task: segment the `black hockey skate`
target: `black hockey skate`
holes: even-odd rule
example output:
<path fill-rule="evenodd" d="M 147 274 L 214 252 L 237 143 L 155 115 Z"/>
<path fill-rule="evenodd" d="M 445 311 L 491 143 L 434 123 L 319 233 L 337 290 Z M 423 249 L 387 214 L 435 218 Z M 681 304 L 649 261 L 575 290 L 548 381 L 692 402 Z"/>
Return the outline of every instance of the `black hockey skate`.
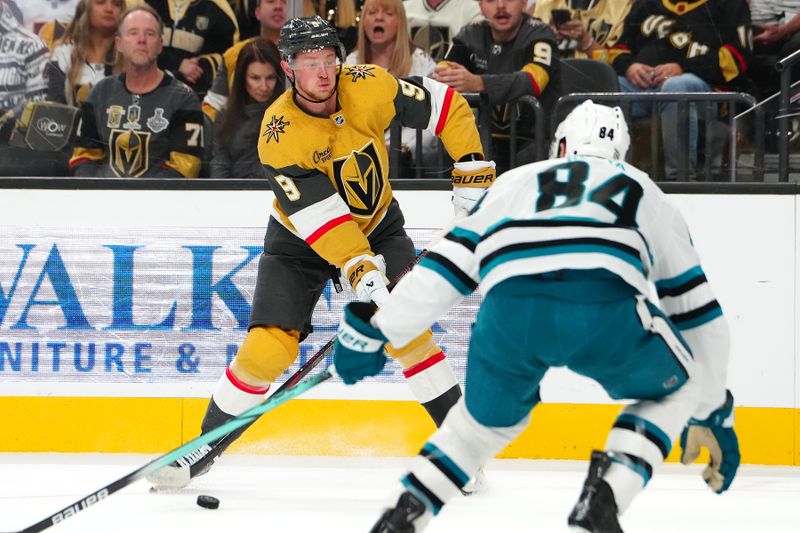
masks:
<path fill-rule="evenodd" d="M 568 518 L 569 531 L 595 533 L 624 533 L 619 524 L 617 515 L 618 509 L 612 489 L 602 477 L 610 466 L 611 462 L 609 455 L 603 451 L 592 451 L 588 474 L 579 499 Z"/>
<path fill-rule="evenodd" d="M 427 513 L 424 503 L 407 491 L 401 494 L 395 507 L 385 511 L 378 521 L 369 532 L 372 533 L 416 533 L 422 530 L 430 519 L 431 515 Z"/>
<path fill-rule="evenodd" d="M 177 490 L 186 487 L 192 479 L 208 472 L 216 460 L 227 448 L 233 442 L 245 431 L 246 427 L 242 427 L 222 437 L 186 454 L 175 461 L 146 476 L 146 478 L 156 490 Z M 209 404 L 201 426 L 201 432 L 206 433 L 235 417 L 222 411 L 212 399 Z"/>

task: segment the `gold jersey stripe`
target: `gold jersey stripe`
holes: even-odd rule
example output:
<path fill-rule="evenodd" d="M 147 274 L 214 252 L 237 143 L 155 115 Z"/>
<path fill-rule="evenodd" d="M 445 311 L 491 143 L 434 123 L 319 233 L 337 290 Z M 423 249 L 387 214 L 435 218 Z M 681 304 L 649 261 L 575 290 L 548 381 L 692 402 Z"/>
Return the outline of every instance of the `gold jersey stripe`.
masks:
<path fill-rule="evenodd" d="M 529 75 L 534 83 L 535 87 L 535 96 L 539 96 L 544 91 L 548 84 L 550 79 L 549 75 L 546 69 L 534 63 L 527 63 L 521 70 Z"/>

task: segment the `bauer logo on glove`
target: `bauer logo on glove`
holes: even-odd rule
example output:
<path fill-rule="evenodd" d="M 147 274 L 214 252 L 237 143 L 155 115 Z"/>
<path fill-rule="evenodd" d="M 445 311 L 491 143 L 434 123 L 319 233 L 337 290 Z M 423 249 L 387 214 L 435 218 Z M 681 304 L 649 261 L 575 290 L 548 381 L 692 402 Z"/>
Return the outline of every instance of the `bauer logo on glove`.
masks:
<path fill-rule="evenodd" d="M 334 364 L 338 374 L 345 383 L 349 385 L 354 384 L 365 377 L 377 375 L 383 368 L 387 359 L 384 353 L 384 347 L 387 339 L 379 330 L 370 324 L 370 320 L 376 308 L 374 304 L 362 302 L 353 302 L 344 307 L 344 317 L 340 325 L 334 345 Z"/>
<path fill-rule="evenodd" d="M 454 186 L 475 187 L 485 188 L 491 186 L 496 176 L 495 173 L 487 174 L 478 174 L 458 175 L 453 172 L 452 179 L 452 183 Z"/>
<path fill-rule="evenodd" d="M 358 299 L 363 302 L 371 301 L 380 307 L 388 298 L 389 294 L 386 283 L 385 274 L 385 261 L 382 255 L 362 255 L 351 259 L 343 266 L 342 270 L 345 274 Z"/>
<path fill-rule="evenodd" d="M 454 187 L 468 187 L 487 188 L 491 186 L 494 181 L 496 176 L 495 163 L 492 161 L 468 161 L 455 163 L 451 176 L 451 182 Z"/>
<path fill-rule="evenodd" d="M 453 188 L 453 195 L 452 199 L 456 215 L 466 214 L 472 210 L 484 193 L 493 183 L 496 176 L 495 163 L 491 161 L 468 161 L 455 163 L 451 176 L 451 181 Z"/>

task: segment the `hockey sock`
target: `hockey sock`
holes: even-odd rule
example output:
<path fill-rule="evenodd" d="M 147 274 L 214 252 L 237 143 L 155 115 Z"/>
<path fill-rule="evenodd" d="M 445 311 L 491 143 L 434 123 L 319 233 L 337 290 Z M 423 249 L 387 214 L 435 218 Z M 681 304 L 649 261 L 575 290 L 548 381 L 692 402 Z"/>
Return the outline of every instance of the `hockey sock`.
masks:
<path fill-rule="evenodd" d="M 676 391 L 658 400 L 643 400 L 627 406 L 618 417 L 607 438 L 606 449 L 612 462 L 605 478 L 613 490 L 620 515 L 624 512 L 638 493 L 646 486 L 653 474 L 653 469 L 659 466 L 668 456 L 674 442 L 696 404 L 698 384 L 695 380 L 690 380 L 685 385 Z"/>
<path fill-rule="evenodd" d="M 413 394 L 430 415 L 437 427 L 441 426 L 448 412 L 461 396 L 461 390 L 454 373 L 443 352 L 439 351 L 421 362 L 402 371 Z"/>
<path fill-rule="evenodd" d="M 477 472 L 479 468 L 521 432 L 528 423 L 527 417 L 514 426 L 503 428 L 494 428 L 485 426 L 476 421 L 468 411 L 463 399 L 454 406 L 446 422 L 430 439 L 424 446 L 419 455 L 413 459 L 410 471 L 401 481 L 405 488 L 426 504 L 429 510 L 435 515 L 447 501 L 461 494 L 461 490 Z"/>
<path fill-rule="evenodd" d="M 617 505 L 619 516 L 624 512 L 638 493 L 642 491 L 645 485 L 642 475 L 636 471 L 641 470 L 642 466 L 645 462 L 638 458 L 625 454 L 610 452 L 609 455 L 613 460 L 603 478 L 611 488 Z"/>
<path fill-rule="evenodd" d="M 205 433 L 260 403 L 269 389 L 269 384 L 265 387 L 253 387 L 236 377 L 229 367 L 221 377 L 213 394 L 201 425 L 201 431 Z"/>

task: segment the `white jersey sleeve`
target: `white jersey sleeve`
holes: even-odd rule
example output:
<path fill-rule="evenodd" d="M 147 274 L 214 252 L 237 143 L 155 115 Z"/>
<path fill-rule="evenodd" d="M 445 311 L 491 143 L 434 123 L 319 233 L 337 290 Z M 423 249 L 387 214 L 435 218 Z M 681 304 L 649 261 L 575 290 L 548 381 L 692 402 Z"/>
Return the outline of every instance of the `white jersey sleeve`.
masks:
<path fill-rule="evenodd" d="M 693 417 L 699 419 L 705 419 L 725 402 L 730 343 L 728 326 L 721 307 L 712 290 L 691 239 L 689 230 L 682 215 L 663 194 L 658 194 L 659 202 L 651 207 L 647 206 L 643 213 L 643 231 L 652 237 L 653 252 L 656 258 L 652 275 L 661 308 L 677 328 L 690 347 L 693 355 L 703 371 L 697 375 L 702 379 L 701 398 Z"/>

